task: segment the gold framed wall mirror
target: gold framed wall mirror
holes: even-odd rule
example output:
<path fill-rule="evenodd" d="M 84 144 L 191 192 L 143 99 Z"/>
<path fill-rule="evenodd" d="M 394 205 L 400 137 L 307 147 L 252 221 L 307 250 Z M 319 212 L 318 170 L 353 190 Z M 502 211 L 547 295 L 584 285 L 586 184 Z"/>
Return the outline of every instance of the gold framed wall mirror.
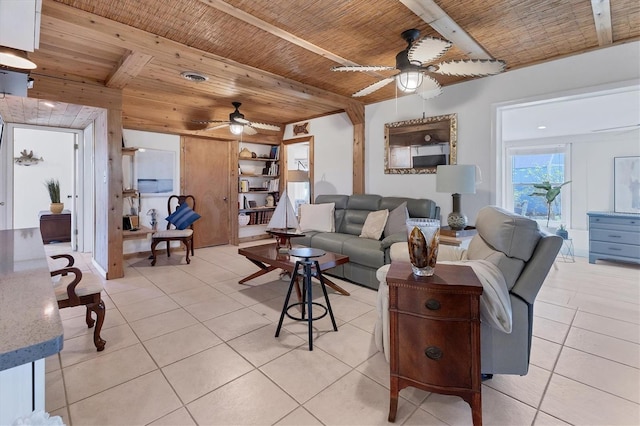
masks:
<path fill-rule="evenodd" d="M 434 174 L 438 165 L 456 165 L 457 149 L 457 114 L 444 115 L 410 120 L 385 124 L 385 174 Z"/>
<path fill-rule="evenodd" d="M 305 204 L 312 203 L 314 199 L 314 166 L 314 136 L 304 136 L 297 138 L 283 140 L 284 154 L 281 163 L 284 171 L 283 175 L 285 179 L 285 186 L 288 196 L 297 216 L 299 204 Z"/>

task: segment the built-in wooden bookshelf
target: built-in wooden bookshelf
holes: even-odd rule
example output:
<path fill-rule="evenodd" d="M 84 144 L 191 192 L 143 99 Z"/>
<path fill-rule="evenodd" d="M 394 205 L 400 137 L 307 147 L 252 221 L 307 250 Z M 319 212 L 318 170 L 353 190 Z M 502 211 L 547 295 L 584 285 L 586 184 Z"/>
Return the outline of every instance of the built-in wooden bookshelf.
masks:
<path fill-rule="evenodd" d="M 266 233 L 266 227 L 272 215 L 280 193 L 280 173 L 281 169 L 279 155 L 280 145 L 249 143 L 243 142 L 238 146 L 237 155 L 238 170 L 237 175 L 237 190 L 231 192 L 237 196 L 232 211 L 232 217 L 237 217 L 236 228 L 231 242 L 237 243 L 260 239 L 271 238 L 270 234 Z M 251 157 L 247 156 L 248 152 L 252 153 Z"/>

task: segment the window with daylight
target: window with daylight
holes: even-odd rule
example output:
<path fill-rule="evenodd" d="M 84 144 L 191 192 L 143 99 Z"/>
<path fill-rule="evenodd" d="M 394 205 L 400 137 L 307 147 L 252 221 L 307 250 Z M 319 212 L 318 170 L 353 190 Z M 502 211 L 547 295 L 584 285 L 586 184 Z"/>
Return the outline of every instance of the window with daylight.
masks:
<path fill-rule="evenodd" d="M 569 167 L 570 161 L 570 144 L 547 146 L 527 146 L 514 144 L 506 147 L 505 200 L 506 208 L 524 216 L 534 219 L 542 226 L 547 226 L 547 219 L 550 227 L 556 227 L 562 224 L 569 226 L 570 192 L 567 186 L 564 186 L 552 204 L 550 215 L 545 197 L 531 194 L 537 191 L 533 184 L 549 181 L 552 187 L 560 185 L 564 182 L 571 180 Z"/>

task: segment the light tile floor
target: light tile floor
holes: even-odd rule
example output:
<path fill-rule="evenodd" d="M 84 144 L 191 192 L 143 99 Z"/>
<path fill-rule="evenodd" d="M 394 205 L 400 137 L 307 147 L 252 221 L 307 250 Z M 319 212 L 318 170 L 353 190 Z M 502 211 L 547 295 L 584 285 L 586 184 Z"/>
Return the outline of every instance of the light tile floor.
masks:
<path fill-rule="evenodd" d="M 107 342 L 105 351 L 97 353 L 83 319 L 83 307 L 61 310 L 66 339 L 62 353 L 46 359 L 46 410 L 71 425 L 210 425 L 270 424 L 287 425 L 387 425 L 389 390 L 389 367 L 373 341 L 376 292 L 341 280 L 340 284 L 353 294 L 349 297 L 330 292 L 339 331 L 333 333 L 328 317 L 315 322 L 314 352 L 308 352 L 306 325 L 287 319 L 279 338 L 273 337 L 288 284 L 273 272 L 242 286 L 237 281 L 257 268 L 237 253 L 235 245 L 198 249 L 189 266 L 178 252 L 169 259 L 161 257 L 154 268 L 144 256 L 128 260 L 124 278 L 104 282 L 107 311 L 102 336 Z M 640 425 L 640 267 L 603 262 L 591 266 L 584 258 L 576 258 L 576 263 L 557 262 L 558 269 L 552 269 L 536 301 L 530 372 L 525 376 L 496 376 L 483 384 L 483 419 L 485 425 Z M 408 388 L 401 391 L 396 424 L 415 425 L 471 425 L 470 409 L 462 399 Z M 75 253 L 77 264 L 85 273 L 85 279 L 99 279 L 88 255 Z M 68 245 L 47 245 L 48 253 L 68 251 Z"/>

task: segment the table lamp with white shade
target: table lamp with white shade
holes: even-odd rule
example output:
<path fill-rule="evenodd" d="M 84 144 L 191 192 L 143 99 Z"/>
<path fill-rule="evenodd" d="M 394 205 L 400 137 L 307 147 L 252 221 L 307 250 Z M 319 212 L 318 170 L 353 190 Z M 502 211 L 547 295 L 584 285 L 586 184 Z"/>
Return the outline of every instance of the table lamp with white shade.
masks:
<path fill-rule="evenodd" d="M 441 192 L 452 193 L 453 203 L 453 207 L 452 211 L 447 218 L 447 222 L 450 228 L 454 230 L 463 230 L 467 224 L 467 217 L 461 212 L 460 202 L 461 194 L 476 192 L 476 165 L 438 165 L 436 175 L 436 191 Z"/>

